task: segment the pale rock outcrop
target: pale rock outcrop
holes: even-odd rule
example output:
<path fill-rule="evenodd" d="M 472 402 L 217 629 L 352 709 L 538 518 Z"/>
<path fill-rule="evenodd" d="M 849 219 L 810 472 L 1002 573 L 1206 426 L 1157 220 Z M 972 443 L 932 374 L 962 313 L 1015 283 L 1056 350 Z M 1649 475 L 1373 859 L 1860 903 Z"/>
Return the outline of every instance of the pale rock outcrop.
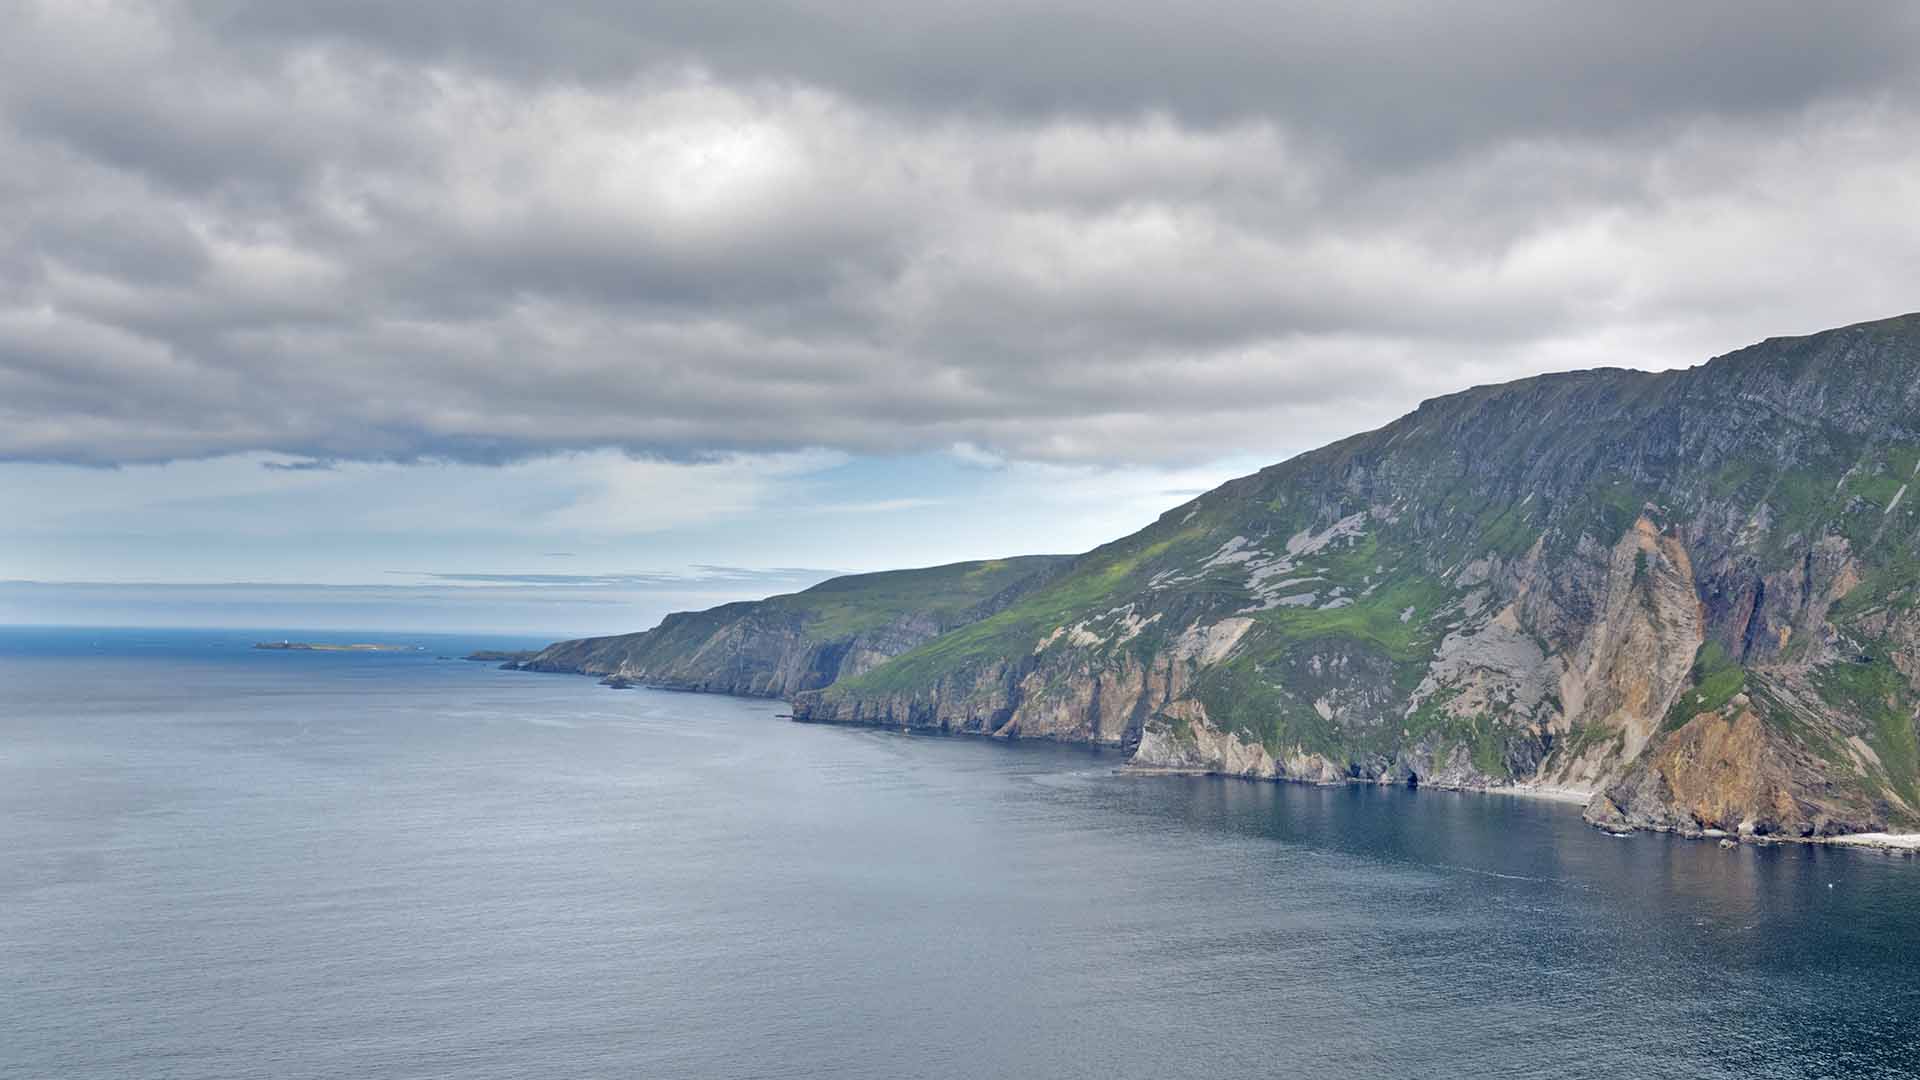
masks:
<path fill-rule="evenodd" d="M 1604 605 L 1560 676 L 1559 691 L 1564 710 L 1559 731 L 1581 737 L 1566 740 L 1567 750 L 1545 763 L 1546 782 L 1563 787 L 1598 787 L 1638 757 L 1686 685 L 1696 652 L 1704 640 L 1703 614 L 1696 594 L 1690 557 L 1678 539 L 1661 534 L 1652 521 L 1643 515 L 1613 549 L 1605 586 Z"/>

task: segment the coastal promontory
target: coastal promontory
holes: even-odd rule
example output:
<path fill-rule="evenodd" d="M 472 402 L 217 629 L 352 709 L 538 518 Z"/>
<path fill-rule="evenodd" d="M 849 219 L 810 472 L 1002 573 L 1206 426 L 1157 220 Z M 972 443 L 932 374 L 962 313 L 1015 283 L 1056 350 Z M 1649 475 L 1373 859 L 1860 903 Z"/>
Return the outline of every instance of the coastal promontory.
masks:
<path fill-rule="evenodd" d="M 1920 315 L 1755 344 L 1684 371 L 1601 369 L 1548 375 L 1437 397 L 1395 422 L 1237 479 L 1173 509 L 1139 532 L 1070 559 L 1016 560 L 838 579 L 797 595 L 673 616 L 647 633 L 551 645 L 522 666 L 620 677 L 636 683 L 791 698 L 796 719 L 1099 744 L 1125 750 L 1132 767 L 1326 783 L 1354 782 L 1544 792 L 1585 800 L 1588 819 L 1606 828 L 1805 839 L 1920 826 Z"/>

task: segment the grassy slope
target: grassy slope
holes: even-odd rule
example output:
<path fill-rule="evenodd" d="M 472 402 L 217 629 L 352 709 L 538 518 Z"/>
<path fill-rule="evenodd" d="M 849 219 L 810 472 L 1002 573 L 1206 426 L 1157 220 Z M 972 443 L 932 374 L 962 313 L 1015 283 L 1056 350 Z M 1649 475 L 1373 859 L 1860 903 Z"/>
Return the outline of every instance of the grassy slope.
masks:
<path fill-rule="evenodd" d="M 1237 482 L 1241 490 L 1219 490 L 1173 510 L 1143 531 L 1086 554 L 1067 573 L 997 615 L 945 635 L 829 692 L 831 697 L 911 692 L 992 663 L 1031 653 L 1053 630 L 1133 604 L 1140 618 L 1158 613 L 1162 618 L 1126 642 L 1110 647 L 1144 657 L 1155 654 L 1197 618 L 1209 620 L 1238 612 L 1256 600 L 1247 590 L 1244 570 L 1229 565 L 1204 569 L 1203 564 L 1234 537 L 1265 537 L 1270 548 L 1314 522 L 1314 507 L 1286 498 L 1290 469 L 1283 466 Z M 1258 670 L 1299 644 L 1342 640 L 1384 653 L 1392 663 L 1418 667 L 1436 644 L 1431 616 L 1453 599 L 1457 591 L 1435 581 L 1402 546 L 1400 530 L 1377 524 L 1363 536 L 1298 559 L 1289 576 L 1315 580 L 1283 590 L 1290 594 L 1344 586 L 1354 602 L 1336 609 L 1284 606 L 1248 613 L 1256 624 L 1233 663 L 1236 692 L 1223 697 L 1247 704 L 1252 732 L 1270 741 L 1290 740 L 1292 733 L 1275 728 L 1266 695 L 1249 692 L 1264 681 Z M 1153 578 L 1170 572 L 1186 578 L 1171 589 L 1151 589 Z"/>
<path fill-rule="evenodd" d="M 1013 558 L 951 564 L 937 567 L 844 576 L 821 583 L 799 593 L 778 595 L 759 601 L 735 602 L 703 611 L 671 614 L 658 628 L 638 633 L 558 643 L 548 649 L 549 654 L 564 653 L 568 662 L 623 660 L 644 668 L 669 666 L 693 652 L 721 629 L 744 620 L 771 626 L 792 625 L 809 641 L 823 643 L 850 639 L 864 632 L 880 629 L 908 613 L 922 614 L 942 623 L 959 622 L 971 611 L 1024 580 L 1062 565 L 1067 556 L 1025 556 Z"/>
<path fill-rule="evenodd" d="M 772 610 L 790 611 L 801 616 L 812 636 L 822 639 L 841 639 L 888 624 L 906 612 L 924 614 L 941 623 L 952 622 L 1026 578 L 1053 568 L 1068 560 L 1063 556 L 1025 556 L 1013 558 L 959 563 L 923 569 L 855 575 L 832 579 L 796 594 L 771 598 L 761 604 Z"/>
<path fill-rule="evenodd" d="M 1417 675 L 1444 632 L 1444 616 L 1459 593 L 1440 574 L 1479 554 L 1518 556 L 1544 537 L 1550 557 L 1564 556 L 1584 535 L 1610 545 L 1651 503 L 1664 521 L 1684 521 L 1717 507 L 1766 508 L 1773 521 L 1760 556 L 1774 565 L 1798 557 L 1810 539 L 1830 532 L 1848 537 L 1867 579 L 1835 614 L 1837 621 L 1886 604 L 1912 604 L 1919 590 L 1920 445 L 1896 431 L 1849 431 L 1818 419 L 1740 411 L 1754 377 L 1798 378 L 1816 367 L 1844 331 L 1765 343 L 1686 373 L 1584 372 L 1482 388 L 1438 400 L 1395 423 L 1245 477 L 1173 511 L 1140 532 L 1088 553 L 1072 570 L 999 614 L 953 632 L 828 691 L 829 697 L 911 693 L 1029 653 L 1054 630 L 1134 602 L 1142 615 L 1159 609 L 1169 616 L 1123 646 L 1145 656 L 1199 615 L 1217 617 L 1245 606 L 1244 573 L 1196 569 L 1233 536 L 1282 538 L 1356 508 L 1337 483 L 1355 467 L 1407 496 L 1398 525 L 1370 524 L 1367 536 L 1303 561 L 1299 575 L 1318 574 L 1358 599 L 1334 610 L 1285 607 L 1256 613 L 1257 628 L 1199 692 L 1216 717 L 1267 742 L 1334 750 L 1344 738 L 1285 689 L 1284 663 L 1300 647 L 1342 642 L 1379 652 L 1394 665 L 1396 683 Z M 1745 685 L 1745 674 L 1722 650 L 1700 665 L 1694 698 L 1720 701 Z M 1908 773 L 1911 739 L 1876 707 L 1873 739 L 1894 773 Z M 1454 731 L 1480 761 L 1496 764 L 1490 722 Z M 1905 317 L 1864 327 L 1869 337 L 1920 338 L 1920 319 Z M 1175 595 L 1148 592 L 1149 580 L 1168 569 L 1194 575 Z M 1744 417 L 1738 431 L 1710 430 L 1718 417 Z M 1410 718 L 1409 732 L 1440 722 L 1436 713 Z M 1890 516 L 1887 510 L 1906 483 L 1914 484 Z"/>

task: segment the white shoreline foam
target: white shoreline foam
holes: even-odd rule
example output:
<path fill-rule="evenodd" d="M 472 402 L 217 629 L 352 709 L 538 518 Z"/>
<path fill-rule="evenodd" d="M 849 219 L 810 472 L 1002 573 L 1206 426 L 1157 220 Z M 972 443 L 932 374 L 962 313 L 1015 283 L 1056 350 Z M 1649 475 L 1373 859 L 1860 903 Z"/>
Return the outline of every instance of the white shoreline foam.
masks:
<path fill-rule="evenodd" d="M 1503 794 L 1576 804 L 1584 806 L 1592 800 L 1595 793 L 1578 789 L 1538 785 L 1509 785 L 1484 788 L 1487 793 Z"/>
<path fill-rule="evenodd" d="M 1907 852 L 1920 852 L 1920 833 L 1873 832 L 1809 837 L 1774 835 L 1755 837 L 1709 827 L 1686 837 L 1693 839 L 1716 840 L 1729 839 L 1746 844 L 1791 843 L 1819 844 Z M 1341 782 L 1325 782 L 1280 776 L 1260 777 L 1221 773 L 1201 767 L 1140 766 L 1129 762 L 1113 770 L 1118 775 L 1145 776 L 1210 776 L 1259 782 L 1291 783 L 1322 787 L 1341 786 Z M 1426 790 L 1509 795 L 1585 806 L 1595 793 L 1573 788 L 1538 785 L 1508 785 L 1482 788 L 1453 788 L 1433 786 Z M 1618 831 L 1602 829 L 1611 835 L 1626 836 L 1638 832 L 1667 832 L 1659 829 Z M 1348 778 L 1343 783 L 1367 786 L 1377 785 L 1377 781 Z"/>
<path fill-rule="evenodd" d="M 1869 847 L 1908 851 L 1920 851 L 1920 834 L 1909 833 L 1868 832 L 1818 838 L 1820 842 L 1837 845 Z"/>

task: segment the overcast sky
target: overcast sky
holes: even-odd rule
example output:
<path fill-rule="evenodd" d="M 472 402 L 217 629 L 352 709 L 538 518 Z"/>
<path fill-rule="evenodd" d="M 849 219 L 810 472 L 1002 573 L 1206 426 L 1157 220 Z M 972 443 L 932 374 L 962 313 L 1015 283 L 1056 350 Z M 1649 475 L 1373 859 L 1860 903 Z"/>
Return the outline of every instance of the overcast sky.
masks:
<path fill-rule="evenodd" d="M 1223 479 L 1393 417 L 1433 394 L 1550 369 L 1687 366 L 1751 341 L 1920 309 L 1920 7 L 1906 3 L 1450 4 L 800 2 L 0 2 L 0 580 L 164 584 L 138 612 L 99 609 L 115 594 L 14 584 L 0 589 L 0 620 L 199 622 L 223 610 L 178 587 L 242 581 L 399 597 L 380 619 L 565 632 L 645 626 L 667 607 L 790 588 L 830 572 L 1092 546 Z"/>

